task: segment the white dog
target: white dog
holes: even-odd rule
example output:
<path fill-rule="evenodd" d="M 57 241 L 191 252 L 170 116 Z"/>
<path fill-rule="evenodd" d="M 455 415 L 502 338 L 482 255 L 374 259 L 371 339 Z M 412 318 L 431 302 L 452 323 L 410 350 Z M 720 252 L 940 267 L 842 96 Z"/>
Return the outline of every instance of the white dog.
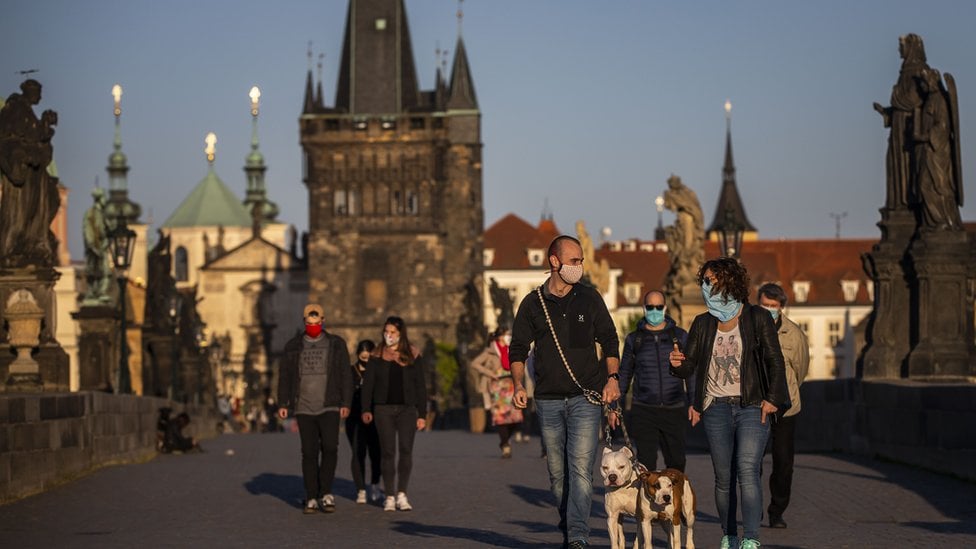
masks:
<path fill-rule="evenodd" d="M 615 451 L 610 448 L 604 448 L 601 464 L 601 471 L 605 488 L 605 507 L 607 514 L 607 525 L 612 549 L 624 549 L 626 544 L 623 524 L 624 516 L 634 516 L 640 526 L 641 535 L 635 539 L 634 547 L 638 549 L 641 536 L 645 540 L 645 547 L 651 547 L 651 520 L 657 516 L 650 511 L 649 501 L 641 496 L 642 475 L 633 467 L 633 455 L 629 448 L 625 447 Z"/>
<path fill-rule="evenodd" d="M 687 531 L 686 549 L 694 549 L 693 532 L 695 520 L 696 502 L 694 492 L 688 479 L 682 472 L 676 469 L 666 469 L 662 471 L 653 471 L 648 473 L 642 478 L 643 490 L 642 496 L 647 498 L 651 509 L 647 512 L 652 520 L 660 520 L 665 526 L 665 531 L 669 540 L 669 546 L 673 549 L 681 549 L 681 524 L 685 524 Z"/>

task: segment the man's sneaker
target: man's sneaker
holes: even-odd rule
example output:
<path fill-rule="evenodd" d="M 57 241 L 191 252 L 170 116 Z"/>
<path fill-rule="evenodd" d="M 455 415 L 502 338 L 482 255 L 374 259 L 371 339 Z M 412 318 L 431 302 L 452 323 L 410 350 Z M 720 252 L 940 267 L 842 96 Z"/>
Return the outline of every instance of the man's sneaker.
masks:
<path fill-rule="evenodd" d="M 365 504 L 367 500 L 366 494 L 366 490 L 358 490 L 357 495 L 355 502 L 358 504 Z"/>
<path fill-rule="evenodd" d="M 769 520 L 769 528 L 778 528 L 783 529 L 787 528 L 787 524 L 784 519 L 780 516 L 776 516 L 770 515 Z"/>
<path fill-rule="evenodd" d="M 383 498 L 383 492 L 380 488 L 378 484 L 372 484 L 370 488 L 370 500 L 374 502 L 378 501 Z"/>
<path fill-rule="evenodd" d="M 383 507 L 383 511 L 396 511 L 396 499 L 392 496 L 388 496 L 385 500 Z"/>
<path fill-rule="evenodd" d="M 312 498 L 307 501 L 305 506 L 303 509 L 303 514 L 314 514 L 318 512 L 320 507 L 319 502 L 317 499 Z"/>
<path fill-rule="evenodd" d="M 737 549 L 739 546 L 738 538 L 735 536 L 725 535 L 722 539 L 720 543 L 720 549 Z"/>
<path fill-rule="evenodd" d="M 324 512 L 329 513 L 333 513 L 336 509 L 334 496 L 331 494 L 327 494 L 322 497 L 322 507 Z"/>
<path fill-rule="evenodd" d="M 757 540 L 748 538 L 744 538 L 739 545 L 739 549 L 759 549 L 761 543 Z"/>
<path fill-rule="evenodd" d="M 403 492 L 398 492 L 396 499 L 396 508 L 401 511 L 409 511 L 413 509 L 409 502 L 405 493 Z"/>

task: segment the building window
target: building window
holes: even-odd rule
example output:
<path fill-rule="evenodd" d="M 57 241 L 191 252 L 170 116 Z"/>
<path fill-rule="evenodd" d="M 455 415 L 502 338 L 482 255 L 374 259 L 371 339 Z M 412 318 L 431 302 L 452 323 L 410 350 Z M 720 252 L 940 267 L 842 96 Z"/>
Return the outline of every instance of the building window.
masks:
<path fill-rule="evenodd" d="M 365 131 L 368 127 L 368 123 L 367 119 L 363 118 L 358 118 L 353 121 L 353 128 L 358 131 Z"/>
<path fill-rule="evenodd" d="M 406 191 L 406 213 L 410 215 L 419 215 L 419 197 L 415 191 Z"/>
<path fill-rule="evenodd" d="M 380 123 L 381 129 L 384 130 L 392 130 L 396 129 L 397 124 L 395 119 L 391 118 L 383 118 Z"/>
<path fill-rule="evenodd" d="M 544 250 L 540 249 L 529 249 L 527 253 L 530 266 L 540 266 L 543 264 L 544 254 Z"/>
<path fill-rule="evenodd" d="M 376 310 L 385 310 L 387 302 L 387 284 L 385 280 L 373 279 L 365 281 L 364 290 L 364 304 L 367 309 Z"/>
<path fill-rule="evenodd" d="M 843 324 L 839 321 L 829 321 L 827 333 L 828 337 L 828 346 L 833 348 L 838 346 L 842 338 L 841 325 Z"/>
<path fill-rule="evenodd" d="M 180 245 L 175 251 L 174 264 L 174 277 L 177 282 L 184 282 L 188 280 L 188 254 L 186 248 Z"/>
<path fill-rule="evenodd" d="M 340 216 L 348 215 L 348 211 L 346 203 L 346 191 L 342 190 L 335 190 L 334 193 L 334 211 L 335 215 Z"/>
<path fill-rule="evenodd" d="M 375 29 L 379 31 L 382 31 L 386 29 L 387 24 L 387 20 L 384 18 L 377 18 L 374 23 L 375 25 Z"/>
<path fill-rule="evenodd" d="M 327 119 L 325 122 L 325 129 L 328 131 L 338 131 L 340 128 L 340 121 L 337 119 Z"/>
<path fill-rule="evenodd" d="M 402 200 L 402 196 L 400 190 L 396 190 L 391 192 L 390 199 L 390 210 L 391 214 L 396 215 L 400 215 L 403 213 Z"/>
<path fill-rule="evenodd" d="M 632 305 L 637 303 L 640 299 L 641 295 L 641 283 L 626 283 L 624 286 L 625 300 L 626 298 L 627 303 Z"/>
<path fill-rule="evenodd" d="M 795 323 L 798 325 L 805 335 L 809 336 L 810 329 L 809 328 L 809 321 L 807 320 L 795 320 Z"/>
<path fill-rule="evenodd" d="M 793 281 L 793 291 L 796 303 L 803 303 L 807 302 L 809 292 L 810 288 L 810 282 L 806 281 Z"/>
<path fill-rule="evenodd" d="M 860 284 L 858 280 L 842 280 L 841 282 L 843 297 L 846 302 L 851 303 L 856 300 L 858 291 Z"/>
<path fill-rule="evenodd" d="M 410 119 L 410 128 L 414 130 L 420 130 L 424 129 L 426 125 L 425 123 L 425 119 L 421 117 L 414 117 Z"/>
<path fill-rule="evenodd" d="M 491 267 L 493 263 L 494 259 L 494 254 L 495 250 L 491 248 L 485 248 L 483 251 L 483 266 L 487 267 Z"/>

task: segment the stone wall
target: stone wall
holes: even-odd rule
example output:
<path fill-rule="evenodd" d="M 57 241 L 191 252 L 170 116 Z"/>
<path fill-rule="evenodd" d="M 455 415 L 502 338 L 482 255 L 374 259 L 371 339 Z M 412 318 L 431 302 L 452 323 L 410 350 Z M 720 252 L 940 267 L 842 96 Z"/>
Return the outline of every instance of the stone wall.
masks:
<path fill-rule="evenodd" d="M 215 410 L 175 404 L 165 399 L 94 392 L 72 393 L 12 394 L 0 395 L 0 503 L 37 493 L 64 481 L 84 475 L 104 465 L 150 460 L 156 453 L 156 425 L 159 407 L 172 407 L 176 414 L 184 410 L 191 415 L 191 423 L 185 432 L 200 439 L 216 435 L 218 418 Z"/>

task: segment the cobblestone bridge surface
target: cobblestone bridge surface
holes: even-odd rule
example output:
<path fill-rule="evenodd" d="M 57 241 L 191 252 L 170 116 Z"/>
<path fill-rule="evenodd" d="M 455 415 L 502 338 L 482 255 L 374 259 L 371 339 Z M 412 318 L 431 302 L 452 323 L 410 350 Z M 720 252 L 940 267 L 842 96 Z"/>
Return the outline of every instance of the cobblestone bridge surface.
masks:
<path fill-rule="evenodd" d="M 384 512 L 377 504 L 357 505 L 349 468 L 348 443 L 342 436 L 336 483 L 337 513 L 304 516 L 300 509 L 303 493 L 299 457 L 299 442 L 297 434 L 226 435 L 204 442 L 204 454 L 162 455 L 147 463 L 109 467 L 44 493 L 0 507 L 0 547 L 288 547 L 311 546 L 354 547 L 558 547 L 561 538 L 538 439 L 515 445 L 513 459 L 501 460 L 494 434 L 474 435 L 459 431 L 438 431 L 418 434 L 409 496 L 415 510 L 408 512 Z M 976 547 L 976 488 L 974 484 L 891 463 L 839 455 L 801 455 L 797 457 L 793 502 L 786 515 L 788 530 L 761 529 L 763 547 Z M 712 494 L 712 469 L 707 454 L 691 454 L 687 467 L 699 497 L 695 542 L 700 547 L 717 547 L 720 536 Z M 597 477 L 591 521 L 591 544 L 608 547 L 602 491 Z M 665 546 L 661 528 L 655 528 L 654 546 Z M 637 527 L 628 522 L 628 539 L 632 539 Z"/>

